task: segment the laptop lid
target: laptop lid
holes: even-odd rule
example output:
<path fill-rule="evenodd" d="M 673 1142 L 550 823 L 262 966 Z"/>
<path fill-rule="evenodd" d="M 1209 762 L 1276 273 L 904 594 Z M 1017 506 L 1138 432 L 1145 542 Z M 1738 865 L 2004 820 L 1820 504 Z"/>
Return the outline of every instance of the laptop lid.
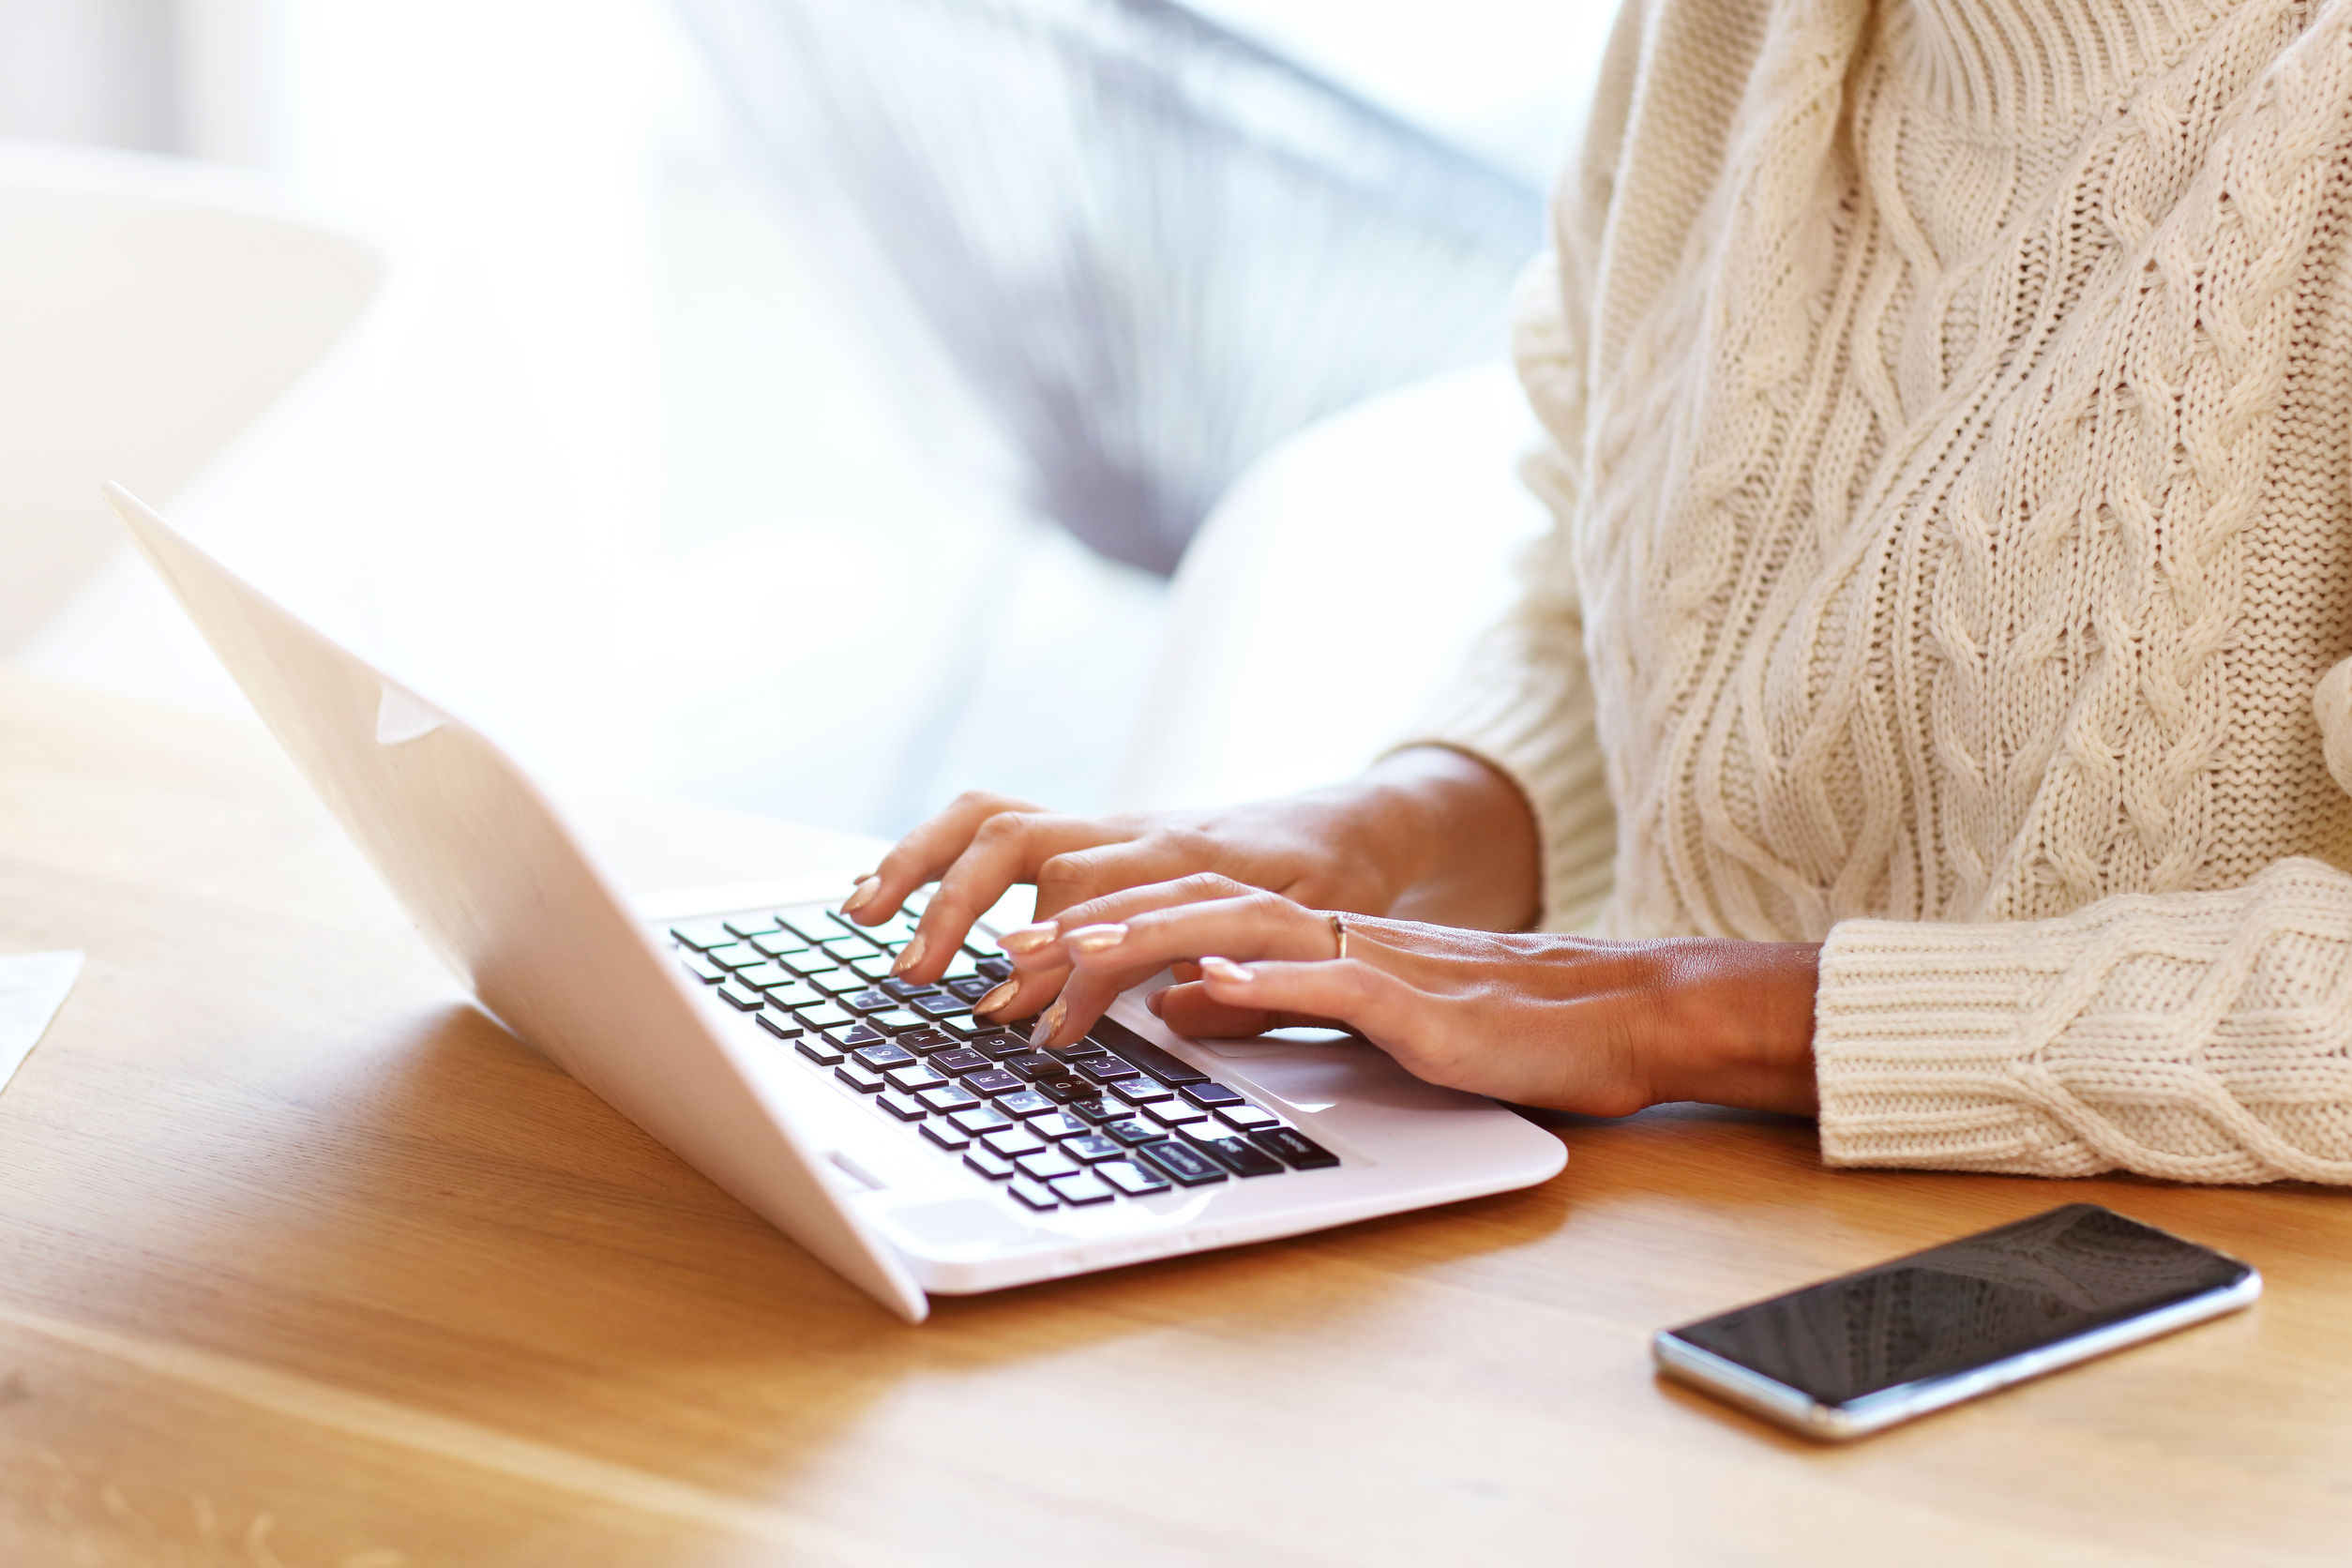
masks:
<path fill-rule="evenodd" d="M 386 882 L 430 943 L 488 1011 L 646 1131 L 839 1273 L 912 1322 L 927 1317 L 927 1300 L 896 1253 L 836 1196 L 814 1163 L 822 1153 L 795 1130 L 792 1115 L 733 1055 L 735 1047 L 702 1018 L 679 972 L 592 864 L 535 785 L 487 738 L 302 623 L 200 550 L 119 485 L 107 484 L 104 495 L 282 746 Z"/>

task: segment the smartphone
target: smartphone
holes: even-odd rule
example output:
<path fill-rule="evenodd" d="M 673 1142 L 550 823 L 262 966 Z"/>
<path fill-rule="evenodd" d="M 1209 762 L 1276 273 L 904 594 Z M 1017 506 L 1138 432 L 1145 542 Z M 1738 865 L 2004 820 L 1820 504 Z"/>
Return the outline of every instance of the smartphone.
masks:
<path fill-rule="evenodd" d="M 2245 1306 L 2260 1295 L 2261 1277 L 2250 1265 L 2093 1204 L 2074 1203 L 1656 1334 L 1653 1352 L 1660 1370 L 1806 1435 L 1830 1440 L 1854 1439 L 1930 1411 Z"/>

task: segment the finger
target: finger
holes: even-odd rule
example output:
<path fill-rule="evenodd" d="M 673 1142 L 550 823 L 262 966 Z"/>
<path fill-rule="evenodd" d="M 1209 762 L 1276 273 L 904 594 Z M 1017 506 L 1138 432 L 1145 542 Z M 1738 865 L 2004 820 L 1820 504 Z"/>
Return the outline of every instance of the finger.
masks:
<path fill-rule="evenodd" d="M 1093 924 L 1066 930 L 1059 942 L 1033 948 L 1025 958 L 1036 965 L 1058 954 L 1072 971 L 1059 1000 L 1041 1023 L 1033 1044 L 1051 1048 L 1081 1037 L 1121 992 L 1157 972 L 1173 960 L 1213 951 L 1252 957 L 1330 957 L 1334 942 L 1325 917 L 1277 895 L 1256 890 L 1200 902 L 1180 902 L 1191 884 L 1236 885 L 1221 878 L 1189 879 L 1096 902 L 1136 906 L 1150 898 L 1172 902 L 1172 907 L 1134 909 L 1124 922 Z"/>
<path fill-rule="evenodd" d="M 1075 968 L 1083 972 L 1121 976 L 1131 985 L 1175 961 L 1214 953 L 1237 960 L 1267 959 L 1304 962 L 1334 959 L 1336 942 L 1327 915 L 1273 893 L 1252 891 L 1241 895 L 1135 911 L 1121 921 L 1066 928 L 1060 944 Z"/>
<path fill-rule="evenodd" d="M 1262 891 L 1218 872 L 1196 870 L 1168 880 L 1118 889 L 1068 906 L 1018 933 L 1008 934 L 1012 950 L 1033 954 L 1048 942 L 1084 927 L 1116 925 L 1139 914 L 1173 906 L 1244 897 Z M 1051 927 L 1051 938 L 1030 934 L 1043 931 Z"/>
<path fill-rule="evenodd" d="M 870 927 L 896 913 L 912 892 L 937 878 L 961 854 L 984 822 L 1000 813 L 1025 813 L 1039 809 L 1028 803 L 987 792 L 966 792 L 940 812 L 912 830 L 885 855 L 875 870 L 860 881 L 841 907 L 842 912 Z"/>
<path fill-rule="evenodd" d="M 1418 994 L 1402 981 L 1358 958 L 1315 962 L 1256 961 L 1242 965 L 1218 957 L 1203 957 L 1203 988 L 1212 1000 L 1237 1010 L 1320 1017 L 1360 1033 L 1376 1043 L 1406 1033 Z"/>
<path fill-rule="evenodd" d="M 895 976 L 926 981 L 939 979 L 973 923 L 1017 883 L 1034 882 L 1040 863 L 1067 848 L 1094 841 L 1106 831 L 1102 824 L 1079 818 L 1039 812 L 1005 813 L 994 815 L 978 825 L 968 846 L 940 878 L 913 934 L 892 970 Z"/>
<path fill-rule="evenodd" d="M 1027 975 L 1017 974 L 980 998 L 973 1010 L 985 1022 L 1001 1026 L 1030 1018 L 1053 1000 L 1063 985 L 1064 973 L 1059 972 Z"/>
<path fill-rule="evenodd" d="M 1038 917 L 1060 916 L 1077 905 L 1128 889 L 1165 883 L 1207 869 L 1218 849 L 1202 835 L 1165 829 L 1138 837 L 1109 837 L 1056 854 L 1038 868 Z"/>
<path fill-rule="evenodd" d="M 1176 1033 L 1190 1038 L 1244 1038 L 1280 1028 L 1340 1029 L 1349 1027 L 1335 1019 L 1321 1016 L 1276 1012 L 1256 1007 L 1236 1006 L 1214 1000 L 1200 984 L 1181 984 L 1152 993 L 1146 1004 Z"/>

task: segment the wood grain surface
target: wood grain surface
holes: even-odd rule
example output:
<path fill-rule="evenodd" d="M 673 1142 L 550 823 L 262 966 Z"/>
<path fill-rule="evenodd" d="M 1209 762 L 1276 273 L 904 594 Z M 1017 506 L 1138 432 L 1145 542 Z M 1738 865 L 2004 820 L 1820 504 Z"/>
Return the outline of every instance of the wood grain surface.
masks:
<path fill-rule="evenodd" d="M 0 676 L 0 951 L 83 947 L 85 977 L 0 1104 L 0 1563 L 410 1567 L 428 1564 L 1009 1563 L 2340 1563 L 2352 1560 L 2352 1215 L 2336 1192 L 1824 1171 L 1807 1123 L 1671 1107 L 1617 1123 L 1562 1121 L 1571 1164 L 1540 1189 L 1274 1244 L 942 1304 L 926 1327 L 894 1321 L 468 1005 L 260 731 Z M 2077 1198 L 2100 1201 L 2255 1261 L 2269 1291 L 2254 1310 L 1841 1449 L 1815 1447 L 1653 1378 L 1646 1346 L 1655 1328 Z"/>

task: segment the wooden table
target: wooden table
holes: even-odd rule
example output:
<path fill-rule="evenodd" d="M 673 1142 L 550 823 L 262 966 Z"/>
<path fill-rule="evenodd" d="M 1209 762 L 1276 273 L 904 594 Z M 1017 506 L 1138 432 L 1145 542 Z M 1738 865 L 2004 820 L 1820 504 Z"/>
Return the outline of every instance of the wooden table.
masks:
<path fill-rule="evenodd" d="M 333 1565 L 691 1563 L 2346 1562 L 2352 1553 L 2352 1197 L 2310 1188 L 2253 1191 L 1822 1170 L 1806 1123 L 1674 1107 L 1617 1123 L 1564 1122 L 1572 1163 L 1544 1188 L 1300 1239 L 958 1301 L 918 1329 L 891 1319 L 468 1005 L 260 731 L 0 676 L 0 951 L 84 947 L 83 982 L 0 1104 L 0 1563 Z M 2270 1293 L 2254 1311 L 1842 1450 L 1815 1447 L 1652 1379 L 1646 1342 L 1653 1328 L 2072 1199 L 2094 1199 L 2243 1255 L 2267 1272 Z"/>

